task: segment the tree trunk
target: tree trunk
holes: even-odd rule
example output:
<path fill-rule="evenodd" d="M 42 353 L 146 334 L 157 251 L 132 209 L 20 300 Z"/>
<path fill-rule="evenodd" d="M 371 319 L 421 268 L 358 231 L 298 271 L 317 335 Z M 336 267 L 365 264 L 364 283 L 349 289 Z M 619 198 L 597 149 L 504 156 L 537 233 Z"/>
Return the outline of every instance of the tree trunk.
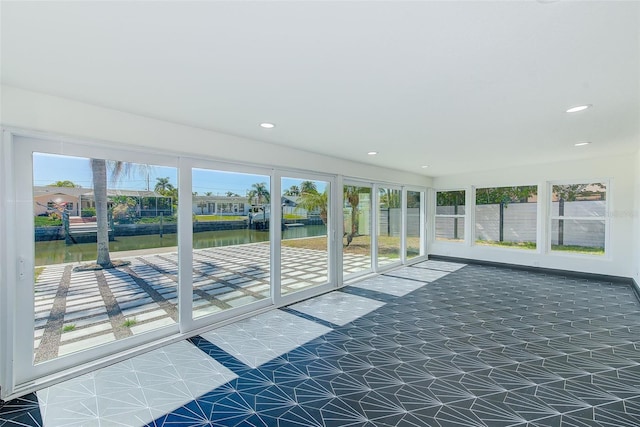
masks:
<path fill-rule="evenodd" d="M 107 184 L 106 161 L 103 159 L 91 159 L 91 164 L 93 179 L 93 185 L 97 224 L 97 258 L 96 263 L 104 268 L 112 268 L 113 266 L 110 259 L 109 248 L 108 221 L 107 194 Z"/>
<path fill-rule="evenodd" d="M 504 202 L 500 202 L 499 207 L 499 241 L 502 242 L 504 241 L 504 210 L 505 206 Z"/>
<path fill-rule="evenodd" d="M 359 225 L 358 218 L 358 210 L 357 205 L 352 205 L 351 220 L 351 236 L 354 237 L 358 234 Z"/>

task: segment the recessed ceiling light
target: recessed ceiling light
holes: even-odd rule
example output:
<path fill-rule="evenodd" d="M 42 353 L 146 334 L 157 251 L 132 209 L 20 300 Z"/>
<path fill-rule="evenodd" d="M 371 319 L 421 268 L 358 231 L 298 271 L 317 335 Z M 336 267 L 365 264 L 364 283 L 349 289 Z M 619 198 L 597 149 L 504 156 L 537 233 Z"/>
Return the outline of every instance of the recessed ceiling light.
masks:
<path fill-rule="evenodd" d="M 428 165 L 425 165 L 421 166 L 421 168 L 425 169 L 429 167 Z"/>
<path fill-rule="evenodd" d="M 583 141 L 584 142 L 579 142 L 574 144 L 574 146 L 578 147 L 581 146 L 585 146 L 591 144 L 591 142 Z"/>
<path fill-rule="evenodd" d="M 371 151 L 367 153 L 368 155 L 373 156 L 378 154 L 378 152 L 376 151 Z"/>
<path fill-rule="evenodd" d="M 591 107 L 593 105 L 589 104 L 585 104 L 587 105 L 581 105 L 573 107 L 570 108 L 565 111 L 568 113 L 573 113 L 585 110 Z"/>
<path fill-rule="evenodd" d="M 260 126 L 263 128 L 270 129 L 275 127 L 276 126 L 272 123 L 265 122 L 260 124 Z"/>

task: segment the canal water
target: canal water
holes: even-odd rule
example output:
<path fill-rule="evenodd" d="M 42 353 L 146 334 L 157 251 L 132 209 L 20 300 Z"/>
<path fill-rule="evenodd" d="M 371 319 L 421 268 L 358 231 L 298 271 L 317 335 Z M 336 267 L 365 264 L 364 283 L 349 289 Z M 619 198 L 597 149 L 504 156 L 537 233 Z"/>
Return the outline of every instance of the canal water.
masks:
<path fill-rule="evenodd" d="M 35 242 L 35 266 L 72 262 L 79 262 L 96 261 L 96 242 L 67 245 L 63 239 L 45 242 Z M 195 249 L 253 243 L 269 241 L 269 232 L 244 229 L 237 230 L 225 230 L 194 233 L 193 238 L 193 245 Z M 136 250 L 158 248 L 171 248 L 177 246 L 177 234 L 165 234 L 162 238 L 158 235 L 124 236 L 116 237 L 115 241 L 109 242 L 110 252 L 132 251 Z M 283 239 L 303 238 L 326 235 L 326 225 L 308 225 L 306 226 L 286 228 L 283 233 Z"/>

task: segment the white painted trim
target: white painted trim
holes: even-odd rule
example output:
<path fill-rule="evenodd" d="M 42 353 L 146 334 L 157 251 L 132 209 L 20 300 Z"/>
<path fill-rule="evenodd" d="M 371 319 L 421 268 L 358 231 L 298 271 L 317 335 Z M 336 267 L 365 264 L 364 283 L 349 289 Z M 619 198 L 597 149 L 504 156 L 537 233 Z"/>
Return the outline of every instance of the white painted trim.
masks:
<path fill-rule="evenodd" d="M 342 284 L 342 238 L 338 239 L 341 229 L 343 182 L 352 180 L 339 175 L 322 174 L 293 169 L 271 169 L 264 166 L 220 160 L 206 156 L 197 159 L 193 154 L 180 156 L 165 150 L 154 152 L 148 147 L 119 144 L 87 138 L 83 139 L 18 129 L 4 131 L 2 140 L 3 168 L 0 177 L 0 197 L 7 212 L 1 220 L 0 243 L 0 278 L 2 282 L 0 289 L 0 350 L 3 357 L 0 367 L 0 384 L 3 398 L 12 398 L 99 368 L 228 323 L 330 291 Z M 14 302 L 22 299 L 15 293 L 16 262 L 20 253 L 33 255 L 33 239 L 16 239 L 17 235 L 33 235 L 33 222 L 22 220 L 24 231 L 16 228 L 17 218 L 16 209 L 27 210 L 30 217 L 33 205 L 32 188 L 32 163 L 18 171 L 13 169 L 14 159 L 16 146 L 15 137 L 28 141 L 21 156 L 31 156 L 26 146 L 40 152 L 90 158 L 97 157 L 178 168 L 179 179 L 178 186 L 181 194 L 191 194 L 191 168 L 201 165 L 206 168 L 233 172 L 269 175 L 271 179 L 272 209 L 274 220 L 271 224 L 271 275 L 272 299 L 260 301 L 215 316 L 192 319 L 192 291 L 191 274 L 193 254 L 191 250 L 179 250 L 179 323 L 38 364 L 32 365 L 33 341 L 16 338 L 33 335 L 33 320 L 17 322 L 14 317 L 19 310 Z M 281 214 L 279 207 L 282 177 L 328 181 L 332 193 L 328 224 L 329 270 L 328 283 L 280 297 L 280 226 Z M 179 218 L 178 229 L 179 248 L 192 248 L 191 200 L 188 196 L 178 207 Z M 363 180 L 371 189 L 372 268 L 377 259 L 377 211 L 379 204 L 378 186 L 401 190 L 399 185 L 390 183 L 372 184 L 370 180 Z M 31 348 L 23 368 L 30 368 L 17 374 L 12 359 L 17 350 L 15 344 L 26 341 Z M 15 190 L 18 178 L 23 178 L 24 191 L 18 201 Z M 24 280 L 33 282 L 33 268 L 26 266 Z M 33 314 L 33 295 L 26 299 L 32 307 L 25 312 Z M 398 262 L 384 266 L 384 271 L 398 267 Z M 366 271 L 357 278 L 373 276 L 372 271 Z M 25 241 L 24 247 L 14 247 L 19 240 Z"/>
<path fill-rule="evenodd" d="M 400 243 L 400 261 L 402 265 L 406 264 L 407 260 L 406 248 L 407 244 L 407 233 L 408 229 L 407 212 L 407 191 L 406 187 L 401 187 L 401 220 Z"/>
<path fill-rule="evenodd" d="M 369 260 L 370 258 L 369 268 L 358 272 L 345 275 L 343 261 L 341 261 L 342 281 L 342 285 L 363 276 L 373 274 L 375 259 L 373 255 L 373 238 L 376 233 L 373 224 L 375 213 L 374 209 L 375 201 L 374 184 L 369 181 L 361 181 L 348 178 L 344 178 L 343 181 L 342 186 L 353 186 L 367 188 L 369 189 L 369 211 L 368 215 L 369 219 Z M 342 250 L 343 238 L 340 238 L 340 258 L 344 257 Z M 340 206 L 340 214 L 344 215 L 342 210 L 345 200 Z M 343 236 L 345 231 L 344 229 L 338 236 Z M 342 228 L 344 228 L 344 220 L 342 221 Z M 343 200 L 344 198 L 344 189 L 343 191 Z"/>
<path fill-rule="evenodd" d="M 180 158 L 178 174 L 178 192 L 179 196 L 178 215 L 178 276 L 179 278 L 177 286 L 178 290 L 178 305 L 180 332 L 183 333 L 193 330 L 195 326 L 193 315 L 193 224 L 192 217 L 193 213 L 193 201 L 192 197 L 179 197 L 192 194 L 192 171 L 193 163 L 190 159 Z"/>
<path fill-rule="evenodd" d="M 270 250 L 271 262 L 270 279 L 272 303 L 277 306 L 281 306 L 282 302 L 281 281 L 281 264 L 282 260 L 281 247 L 282 232 L 280 224 L 282 220 L 281 201 L 282 187 L 281 189 L 282 176 L 281 172 L 276 170 L 272 172 L 271 188 L 270 192 L 271 196 L 270 211 L 271 209 L 269 229 L 270 237 Z"/>
<path fill-rule="evenodd" d="M 344 202 L 344 181 L 342 176 L 336 176 L 331 206 L 332 216 L 335 220 L 331 222 L 334 226 L 333 235 L 333 249 L 331 253 L 333 260 L 329 265 L 333 270 L 332 281 L 338 289 L 343 286 L 343 247 L 344 225 L 344 215 L 343 210 Z"/>
<path fill-rule="evenodd" d="M 13 174 L 13 135 L 8 131 L 3 130 L 0 142 L 1 162 L 2 167 L 0 173 L 0 197 L 3 214 L 0 218 L 0 356 L 0 399 L 7 399 L 15 388 L 13 362 L 14 346 L 13 332 L 15 325 L 15 287 L 10 285 L 10 280 L 16 276 L 15 266 L 16 258 L 9 242 L 15 241 L 15 198 Z"/>

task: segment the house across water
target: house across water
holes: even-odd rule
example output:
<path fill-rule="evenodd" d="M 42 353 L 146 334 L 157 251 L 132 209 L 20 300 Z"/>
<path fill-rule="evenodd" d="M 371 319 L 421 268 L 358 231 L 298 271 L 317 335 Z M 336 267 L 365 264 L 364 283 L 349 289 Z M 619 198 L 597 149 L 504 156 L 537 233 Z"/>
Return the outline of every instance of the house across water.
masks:
<path fill-rule="evenodd" d="M 64 210 L 71 216 L 82 216 L 89 217 L 95 215 L 95 203 L 93 189 L 89 188 L 46 186 L 34 186 L 34 216 L 44 216 L 55 212 L 60 213 Z M 172 197 L 163 196 L 153 191 L 108 189 L 107 194 L 109 200 L 108 207 L 112 208 L 119 204 L 125 204 L 139 217 L 170 216 L 174 214 L 174 210 Z"/>

